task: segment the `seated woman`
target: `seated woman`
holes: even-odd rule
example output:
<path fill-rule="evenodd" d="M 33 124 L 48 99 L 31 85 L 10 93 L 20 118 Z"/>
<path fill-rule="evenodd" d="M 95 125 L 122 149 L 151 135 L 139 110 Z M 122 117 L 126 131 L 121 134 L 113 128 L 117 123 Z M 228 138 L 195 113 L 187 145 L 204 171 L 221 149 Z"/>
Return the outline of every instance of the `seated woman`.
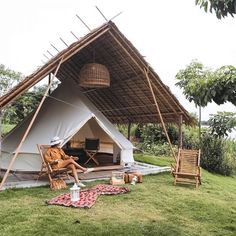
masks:
<path fill-rule="evenodd" d="M 51 165 L 53 169 L 66 168 L 70 169 L 71 170 L 76 183 L 79 187 L 84 187 L 86 186 L 82 183 L 80 181 L 78 177 L 77 170 L 78 169 L 82 170 L 85 174 L 94 170 L 93 168 L 85 168 L 78 164 L 75 160 L 78 160 L 78 157 L 69 156 L 65 154 L 65 153 L 60 146 L 60 145 L 62 141 L 59 137 L 54 137 L 51 141 L 50 143 L 51 147 L 46 151 L 45 156 L 46 161 Z"/>

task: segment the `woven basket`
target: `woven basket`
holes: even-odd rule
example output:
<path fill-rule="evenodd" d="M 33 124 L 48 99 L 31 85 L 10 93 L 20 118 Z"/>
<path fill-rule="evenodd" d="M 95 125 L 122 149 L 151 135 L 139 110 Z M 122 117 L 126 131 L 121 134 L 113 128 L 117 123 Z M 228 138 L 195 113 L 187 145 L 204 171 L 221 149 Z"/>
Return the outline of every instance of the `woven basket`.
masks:
<path fill-rule="evenodd" d="M 104 65 L 96 63 L 87 63 L 89 64 L 85 64 L 80 71 L 79 78 L 79 85 L 82 87 L 91 87 L 96 88 L 105 87 L 109 87 L 110 85 L 110 75 L 108 70 Z"/>

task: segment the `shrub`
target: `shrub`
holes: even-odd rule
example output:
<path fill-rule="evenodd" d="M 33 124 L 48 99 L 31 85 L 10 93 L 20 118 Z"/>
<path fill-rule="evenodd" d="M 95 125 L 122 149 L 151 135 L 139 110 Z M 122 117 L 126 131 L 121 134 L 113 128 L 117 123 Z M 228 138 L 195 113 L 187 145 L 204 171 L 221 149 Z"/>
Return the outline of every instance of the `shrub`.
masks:
<path fill-rule="evenodd" d="M 213 172 L 228 176 L 236 173 L 236 145 L 235 141 L 227 139 L 219 138 L 214 137 L 208 133 L 205 133 L 202 138 L 202 147 L 201 166 L 211 172 Z"/>
<path fill-rule="evenodd" d="M 140 149 L 144 150 L 143 151 L 156 156 L 172 156 L 172 151 L 171 153 L 170 145 L 167 143 L 154 143 L 150 144 L 145 142 L 140 144 Z M 173 146 L 174 149 L 178 149 L 177 148 Z"/>
<path fill-rule="evenodd" d="M 198 149 L 199 147 L 199 134 L 198 127 L 190 127 L 188 126 L 183 128 L 183 147 L 187 149 Z"/>

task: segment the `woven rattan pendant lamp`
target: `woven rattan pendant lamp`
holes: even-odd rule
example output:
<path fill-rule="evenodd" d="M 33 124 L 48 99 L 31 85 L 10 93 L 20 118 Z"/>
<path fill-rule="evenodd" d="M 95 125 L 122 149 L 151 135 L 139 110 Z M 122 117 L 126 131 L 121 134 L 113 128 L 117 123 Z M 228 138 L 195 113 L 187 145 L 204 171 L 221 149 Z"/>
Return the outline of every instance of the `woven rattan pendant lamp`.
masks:
<path fill-rule="evenodd" d="M 110 85 L 110 75 L 108 70 L 104 65 L 97 63 L 87 63 L 89 64 L 85 64 L 80 71 L 79 76 L 79 84 L 81 87 L 90 88 L 100 88 L 109 87 Z"/>

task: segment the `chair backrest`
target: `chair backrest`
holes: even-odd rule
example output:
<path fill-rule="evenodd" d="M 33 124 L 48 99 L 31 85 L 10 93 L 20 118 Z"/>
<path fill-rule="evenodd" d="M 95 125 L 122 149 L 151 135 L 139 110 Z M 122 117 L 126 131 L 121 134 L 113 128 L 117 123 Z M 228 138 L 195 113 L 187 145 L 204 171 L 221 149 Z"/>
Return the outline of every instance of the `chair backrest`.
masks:
<path fill-rule="evenodd" d="M 51 166 L 50 165 L 45 159 L 45 157 L 44 157 L 46 152 L 50 146 L 51 145 L 41 145 L 37 144 L 38 149 L 41 157 L 42 159 L 42 161 L 44 165 L 48 170 L 48 171 L 52 172 L 53 171 Z"/>
<path fill-rule="evenodd" d="M 178 172 L 185 173 L 190 173 L 194 174 L 197 173 L 198 169 L 198 168 L 200 165 L 200 150 L 195 150 L 181 149 L 179 150 L 178 159 L 178 163 L 177 161 L 178 167 Z"/>
<path fill-rule="evenodd" d="M 99 139 L 85 138 L 85 149 L 88 150 L 92 150 L 96 151 L 99 150 L 100 146 L 99 148 L 100 144 L 100 140 Z"/>

